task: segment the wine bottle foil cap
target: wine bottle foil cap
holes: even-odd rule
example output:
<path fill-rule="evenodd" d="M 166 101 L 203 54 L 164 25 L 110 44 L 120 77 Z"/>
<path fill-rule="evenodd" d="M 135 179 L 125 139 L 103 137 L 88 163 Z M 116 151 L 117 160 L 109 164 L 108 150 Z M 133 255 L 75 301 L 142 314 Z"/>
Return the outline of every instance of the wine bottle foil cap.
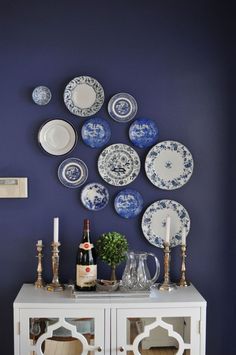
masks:
<path fill-rule="evenodd" d="M 84 219 L 84 228 L 85 230 L 89 230 L 90 224 L 90 223 L 89 219 Z"/>

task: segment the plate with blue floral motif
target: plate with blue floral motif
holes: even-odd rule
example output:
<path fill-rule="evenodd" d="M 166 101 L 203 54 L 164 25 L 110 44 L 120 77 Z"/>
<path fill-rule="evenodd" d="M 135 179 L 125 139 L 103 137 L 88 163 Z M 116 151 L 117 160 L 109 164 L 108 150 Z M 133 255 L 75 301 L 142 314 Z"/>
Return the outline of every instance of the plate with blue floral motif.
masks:
<path fill-rule="evenodd" d="M 186 237 L 189 232 L 190 228 L 190 218 L 188 213 L 184 207 L 179 203 L 173 200 L 161 200 L 155 202 L 148 207 L 144 213 L 142 219 L 142 230 L 145 237 L 151 244 L 157 247 L 162 248 L 164 247 L 164 243 L 166 236 L 166 220 L 169 215 L 170 218 L 170 246 L 174 247 L 181 244 L 183 231 L 185 227 L 186 233 Z"/>
<path fill-rule="evenodd" d="M 107 143 L 110 139 L 111 135 L 111 129 L 109 123 L 105 119 L 97 117 L 95 117 L 86 121 L 82 127 L 81 134 L 84 143 L 89 146 L 93 148 L 99 148 L 107 144 Z"/>
<path fill-rule="evenodd" d="M 61 163 L 58 168 L 58 177 L 61 183 L 65 186 L 69 188 L 75 188 L 79 187 L 85 183 L 88 177 L 88 169 L 85 163 L 81 160 L 77 158 L 68 158 Z"/>
<path fill-rule="evenodd" d="M 137 191 L 133 189 L 124 189 L 118 193 L 114 201 L 114 206 L 117 213 L 122 217 L 128 219 L 136 217 L 142 210 L 144 201 L 142 195 Z"/>
<path fill-rule="evenodd" d="M 192 155 L 188 149 L 182 144 L 178 142 L 174 141 L 164 141 L 155 145 L 148 153 L 146 157 L 145 164 L 145 168 L 146 174 L 149 179 L 153 184 L 161 189 L 168 190 L 172 190 L 177 189 L 181 187 L 188 182 L 193 172 L 194 163 Z"/>
<path fill-rule="evenodd" d="M 140 171 L 141 164 L 140 159 L 136 151 L 131 147 L 129 145 L 117 143 L 118 144 L 113 144 L 105 148 L 101 153 L 98 159 L 98 170 L 101 177 L 109 184 L 116 186 L 122 186 L 127 185 L 136 179 Z"/>
<path fill-rule="evenodd" d="M 122 122 L 124 123 L 129 121 L 133 119 L 135 116 L 137 112 L 138 107 L 135 98 L 131 95 L 127 93 L 118 93 L 111 98 L 108 104 L 108 112 L 112 119 L 113 119 L 118 122 Z"/>
<path fill-rule="evenodd" d="M 155 122 L 155 121 L 152 120 L 148 118 L 137 118 L 131 125 L 129 129 L 129 137 L 132 143 L 136 146 L 140 148 L 145 148 L 153 145 L 157 143 L 158 137 L 158 128 Z"/>
<path fill-rule="evenodd" d="M 98 211 L 106 207 L 108 203 L 109 199 L 109 193 L 106 187 L 99 183 L 93 182 L 95 183 L 90 183 L 85 186 L 82 190 L 81 195 L 81 201 L 85 208 L 92 211 Z"/>

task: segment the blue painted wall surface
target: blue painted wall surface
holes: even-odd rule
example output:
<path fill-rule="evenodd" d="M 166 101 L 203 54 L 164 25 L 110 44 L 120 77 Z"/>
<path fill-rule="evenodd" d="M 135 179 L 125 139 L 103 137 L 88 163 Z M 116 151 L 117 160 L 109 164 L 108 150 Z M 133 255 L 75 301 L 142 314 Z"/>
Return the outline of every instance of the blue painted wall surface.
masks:
<path fill-rule="evenodd" d="M 63 187 L 57 179 L 57 167 L 64 158 L 44 155 L 37 144 L 37 131 L 44 121 L 53 118 L 67 119 L 80 131 L 83 120 L 69 113 L 63 102 L 62 96 L 65 85 L 73 77 L 84 74 L 93 76 L 101 82 L 106 94 L 105 104 L 99 115 L 108 119 L 112 127 L 112 138 L 110 143 L 120 142 L 129 144 L 128 135 L 129 124 L 118 124 L 109 118 L 106 110 L 107 102 L 113 94 L 123 91 L 131 93 L 137 100 L 139 106 L 138 117 L 145 116 L 156 120 L 160 131 L 160 140 L 173 139 L 184 143 L 192 152 L 195 162 L 195 171 L 187 185 L 177 191 L 163 191 L 156 188 L 145 178 L 144 161 L 147 150 L 136 149 L 142 160 L 142 173 L 130 186 L 143 193 L 146 207 L 154 201 L 164 198 L 178 200 L 190 212 L 192 226 L 188 241 L 188 276 L 208 301 L 207 340 L 207 355 L 233 354 L 236 347 L 233 343 L 229 326 L 224 325 L 224 321 L 233 321 L 234 307 L 233 281 L 229 271 L 233 264 L 228 263 L 228 256 L 236 256 L 232 248 L 229 254 L 227 242 L 231 246 L 233 227 L 230 234 L 230 219 L 234 218 L 230 201 L 228 154 L 228 117 L 234 113 L 231 92 L 234 87 L 232 80 L 233 62 L 231 57 L 231 73 L 227 65 L 230 54 L 231 39 L 228 34 L 231 10 L 225 2 L 197 1 L 77 1 L 0 1 L 0 77 L 1 81 L 0 110 L 0 176 L 27 176 L 29 180 L 29 198 L 24 200 L 0 200 L 0 233 L 1 237 L 0 260 L 1 279 L 0 314 L 1 354 L 13 355 L 12 303 L 22 283 L 34 281 L 36 268 L 35 241 L 42 239 L 46 246 L 44 259 L 46 280 L 51 279 L 50 254 L 50 243 L 52 239 L 52 220 L 54 216 L 60 216 L 61 264 L 61 277 L 63 281 L 73 279 L 76 249 L 81 237 L 83 218 L 91 218 L 92 236 L 94 242 L 102 232 L 116 230 L 126 235 L 132 248 L 154 252 L 162 261 L 162 253 L 146 241 L 140 227 L 141 217 L 128 221 L 121 218 L 114 212 L 113 201 L 119 188 L 108 186 L 111 197 L 110 205 L 100 212 L 94 213 L 85 210 L 80 201 L 80 189 L 72 190 Z M 70 156 L 82 158 L 89 167 L 89 181 L 102 181 L 97 171 L 96 161 L 101 150 L 94 150 L 84 145 L 80 137 L 78 145 Z M 45 107 L 36 106 L 31 99 L 32 88 L 40 84 L 45 84 L 51 88 L 53 96 L 51 103 Z M 179 277 L 179 248 L 173 251 L 172 278 Z M 99 263 L 99 277 L 107 277 L 110 271 Z M 125 265 L 121 265 L 118 272 L 120 276 Z"/>

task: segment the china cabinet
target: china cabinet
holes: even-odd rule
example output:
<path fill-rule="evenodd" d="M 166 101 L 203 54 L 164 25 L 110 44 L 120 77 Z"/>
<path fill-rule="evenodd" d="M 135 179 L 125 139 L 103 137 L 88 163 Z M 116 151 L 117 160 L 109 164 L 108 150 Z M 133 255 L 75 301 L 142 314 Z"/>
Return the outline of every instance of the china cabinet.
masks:
<path fill-rule="evenodd" d="M 143 354 L 147 355 L 176 354 L 205 355 L 205 347 L 206 301 L 192 285 L 185 288 L 179 288 L 171 292 L 164 292 L 156 291 L 153 298 L 146 294 L 111 296 L 103 295 L 99 293 L 95 294 L 73 297 L 70 289 L 56 293 L 52 293 L 42 289 L 36 289 L 33 285 L 24 284 L 14 302 L 14 337 L 15 355 L 68 355 L 121 354 L 134 355 Z"/>

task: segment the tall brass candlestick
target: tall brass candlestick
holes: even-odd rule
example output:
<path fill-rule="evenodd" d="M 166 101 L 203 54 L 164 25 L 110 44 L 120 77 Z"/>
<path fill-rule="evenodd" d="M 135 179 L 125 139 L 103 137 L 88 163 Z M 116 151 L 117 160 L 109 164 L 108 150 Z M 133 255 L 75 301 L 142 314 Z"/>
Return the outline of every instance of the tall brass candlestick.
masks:
<path fill-rule="evenodd" d="M 170 258 L 171 260 L 170 253 L 170 247 L 169 243 L 164 242 L 164 281 L 158 287 L 159 290 L 162 291 L 172 291 L 176 286 L 174 282 L 173 284 L 170 280 L 170 274 L 169 276 L 170 268 Z"/>
<path fill-rule="evenodd" d="M 56 292 L 57 291 L 61 291 L 64 289 L 64 285 L 60 284 L 59 279 L 59 246 L 61 245 L 60 242 L 54 242 L 51 244 L 52 248 L 52 264 L 53 278 L 51 283 L 47 285 L 47 290 Z"/>
<path fill-rule="evenodd" d="M 186 245 L 184 244 L 182 245 L 181 246 L 181 255 L 182 259 L 181 268 L 181 276 L 180 280 L 177 285 L 181 287 L 186 287 L 190 285 L 190 284 L 186 279 Z"/>
<path fill-rule="evenodd" d="M 45 284 L 43 280 L 42 275 L 43 269 L 42 264 L 43 252 L 42 254 L 43 246 L 42 242 L 43 241 L 39 240 L 36 245 L 37 249 L 37 255 L 36 257 L 38 258 L 37 275 L 37 279 L 34 284 L 36 288 L 42 288 L 46 285 Z"/>

